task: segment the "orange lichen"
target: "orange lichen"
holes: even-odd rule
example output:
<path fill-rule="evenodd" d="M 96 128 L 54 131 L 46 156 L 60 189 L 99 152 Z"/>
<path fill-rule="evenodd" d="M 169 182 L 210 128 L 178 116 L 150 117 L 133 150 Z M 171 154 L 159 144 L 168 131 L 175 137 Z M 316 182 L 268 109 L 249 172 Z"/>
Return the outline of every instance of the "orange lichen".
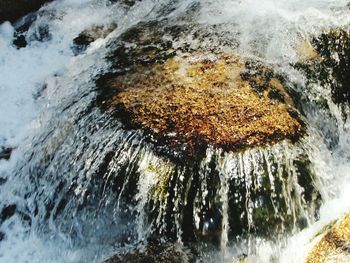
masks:
<path fill-rule="evenodd" d="M 110 107 L 121 105 L 131 114 L 130 122 L 140 127 L 150 130 L 153 134 L 167 137 L 170 145 L 184 143 L 191 148 L 195 147 L 198 140 L 215 145 L 224 146 L 233 149 L 264 144 L 269 142 L 287 138 L 291 138 L 298 134 L 302 128 L 300 122 L 289 114 L 291 100 L 285 92 L 282 83 L 276 78 L 265 81 L 262 76 L 254 76 L 254 82 L 266 82 L 266 90 L 261 94 L 252 88 L 251 80 L 243 80 L 241 74 L 246 70 L 245 61 L 237 57 L 225 55 L 217 56 L 211 54 L 201 55 L 185 55 L 169 59 L 163 63 L 159 63 L 150 67 L 138 66 L 128 73 L 111 79 L 107 85 L 112 89 L 118 90 L 116 95 L 109 100 Z M 277 101 L 269 98 L 268 89 L 278 90 L 285 97 L 285 102 Z"/>

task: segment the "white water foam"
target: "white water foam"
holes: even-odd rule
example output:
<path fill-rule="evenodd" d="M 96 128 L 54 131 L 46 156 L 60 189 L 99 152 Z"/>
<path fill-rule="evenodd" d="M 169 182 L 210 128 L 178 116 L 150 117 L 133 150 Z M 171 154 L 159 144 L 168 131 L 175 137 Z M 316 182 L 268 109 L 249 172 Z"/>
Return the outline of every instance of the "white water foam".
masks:
<path fill-rule="evenodd" d="M 47 13 L 40 16 L 29 31 L 28 35 L 36 36 L 41 25 L 48 25 L 52 38 L 43 42 L 32 40 L 26 48 L 16 49 L 12 44 L 14 27 L 8 23 L 0 24 L 0 146 L 17 148 L 10 162 L 0 161 L 0 175 L 9 174 L 17 159 L 21 157 L 23 144 L 30 144 L 30 137 L 42 127 L 42 112 L 51 107 L 52 104 L 59 104 L 59 99 L 71 93 L 63 87 L 69 77 L 79 77 L 86 66 L 86 71 L 98 56 L 91 56 L 89 62 L 84 61 L 84 55 L 75 58 L 71 49 L 72 40 L 82 31 L 94 25 L 104 25 L 114 21 L 126 28 L 148 14 L 158 2 L 148 1 L 144 4 L 137 4 L 133 14 L 123 18 L 123 11 L 118 6 L 108 7 L 106 1 L 79 0 L 64 0 L 54 2 L 43 8 Z M 316 35 L 329 28 L 340 27 L 350 24 L 345 0 L 322 0 L 316 1 L 288 0 L 276 1 L 272 0 L 222 1 L 208 1 L 201 1 L 201 14 L 198 22 L 205 24 L 227 23 L 228 32 L 239 32 L 238 38 L 240 43 L 239 52 L 249 55 L 255 55 L 276 63 L 292 62 L 297 59 L 295 48 L 300 36 L 307 38 L 311 35 Z M 321 173 L 321 177 L 338 178 L 332 182 L 332 194 L 325 189 L 327 199 L 321 210 L 321 219 L 311 227 L 291 238 L 287 244 L 287 248 L 277 248 L 268 242 L 262 241 L 259 250 L 258 262 L 269 262 L 272 256 L 280 254 L 279 262 L 297 262 L 304 257 L 311 237 L 327 223 L 349 210 L 350 187 L 349 176 L 350 166 L 348 158 L 349 141 L 346 128 L 341 137 L 341 146 L 335 153 L 330 153 L 322 147 L 315 151 L 314 162 L 320 171 L 325 167 L 333 174 Z M 28 232 L 30 228 L 24 225 L 15 215 L 2 226 L 1 230 L 11 234 L 0 245 L 0 261 L 7 262 L 81 262 L 82 258 L 98 261 L 100 247 L 96 245 L 88 248 L 71 249 L 70 245 L 54 238 L 39 236 L 35 233 Z M 11 192 L 10 185 L 6 185 L 8 190 L 1 189 L 1 200 L 13 201 L 16 197 Z M 96 42 L 86 53 L 93 53 L 106 43 L 102 40 Z M 332 111 L 338 117 L 340 112 L 335 105 Z M 183 1 L 183 9 L 190 1 Z M 222 238 L 223 244 L 227 243 L 226 238 Z"/>
<path fill-rule="evenodd" d="M 331 1 L 325 0 L 304 1 L 300 0 L 250 0 L 216 1 L 208 0 L 204 1 L 199 22 L 206 24 L 218 24 L 222 23 L 227 24 L 227 31 L 237 35 L 240 45 L 238 50 L 239 54 L 255 55 L 271 61 L 279 63 L 284 62 L 295 62 L 298 58 L 296 48 L 301 38 L 310 38 L 310 35 L 316 35 L 323 31 L 333 27 L 342 27 L 349 24 L 350 19 L 346 6 L 349 1 L 343 0 L 335 0 Z"/>
<path fill-rule="evenodd" d="M 72 51 L 73 39 L 78 36 L 81 32 L 94 26 L 104 26 L 113 22 L 127 25 L 147 15 L 153 7 L 153 2 L 148 0 L 144 6 L 136 5 L 132 10 L 130 19 L 126 15 L 125 8 L 117 4 L 111 6 L 109 1 L 89 0 L 81 1 L 71 0 L 53 1 L 45 6 L 37 13 L 37 17 L 26 34 L 27 46 L 18 50 L 12 43 L 15 28 L 8 21 L 0 25 L 0 146 L 14 148 L 10 161 L 0 160 L 0 176 L 7 179 L 6 185 L 1 186 L 0 198 L 2 205 L 17 203 L 16 190 L 27 187 L 11 177 L 11 172 L 22 157 L 24 152 L 32 147 L 31 140 L 48 122 L 55 114 L 55 107 L 61 103 L 65 97 L 73 96 L 77 89 L 76 82 L 90 84 L 91 78 L 98 73 L 102 73 L 107 64 L 103 60 L 107 40 L 100 39 L 91 45 L 86 52 L 76 57 Z M 101 262 L 101 256 L 111 253 L 106 245 L 92 244 L 87 247 L 76 247 L 63 236 L 59 237 L 55 234 L 43 236 L 35 232 L 16 214 L 1 225 L 0 231 L 5 233 L 5 239 L 1 241 L 0 250 L 0 262 L 80 262 L 84 261 L 93 262 Z M 40 29 L 44 27 L 48 34 L 41 40 Z"/>

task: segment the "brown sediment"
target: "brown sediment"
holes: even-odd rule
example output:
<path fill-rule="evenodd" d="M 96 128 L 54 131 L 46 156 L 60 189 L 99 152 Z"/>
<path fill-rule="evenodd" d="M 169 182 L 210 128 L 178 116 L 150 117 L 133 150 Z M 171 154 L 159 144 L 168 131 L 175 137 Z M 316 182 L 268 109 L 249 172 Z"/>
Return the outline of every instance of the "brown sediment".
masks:
<path fill-rule="evenodd" d="M 167 59 L 164 63 L 157 63 L 151 66 L 137 66 L 127 73 L 110 79 L 107 84 L 110 89 L 115 90 L 115 95 L 107 100 L 108 107 L 120 109 L 129 114 L 126 121 L 136 127 L 148 130 L 155 136 L 166 138 L 168 147 L 184 145 L 192 153 L 200 143 L 210 144 L 232 150 L 261 145 L 271 142 L 276 142 L 283 139 L 293 139 L 300 135 L 302 128 L 301 121 L 292 116 L 293 102 L 286 92 L 280 80 L 274 76 L 268 68 L 256 63 L 248 62 L 236 56 L 207 54 L 189 54 Z M 254 65 L 255 69 L 246 68 Z"/>
<path fill-rule="evenodd" d="M 306 263 L 312 263 L 335 262 L 349 262 L 350 258 L 350 214 L 347 214 L 334 225 L 329 231 L 324 234 L 320 240 L 311 251 L 306 260 Z"/>

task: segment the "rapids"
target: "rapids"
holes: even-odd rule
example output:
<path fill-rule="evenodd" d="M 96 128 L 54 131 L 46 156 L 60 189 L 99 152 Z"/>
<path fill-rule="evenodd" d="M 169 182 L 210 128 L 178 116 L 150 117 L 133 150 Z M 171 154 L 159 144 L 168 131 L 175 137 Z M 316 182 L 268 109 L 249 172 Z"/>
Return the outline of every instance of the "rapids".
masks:
<path fill-rule="evenodd" d="M 0 150 L 10 147 L 12 151 L 10 160 L 0 159 L 0 263 L 35 262 L 100 262 L 118 252 L 133 249 L 145 241 L 153 232 L 169 234 L 181 247 L 187 229 L 181 215 L 171 213 L 167 209 L 185 210 L 186 197 L 189 191 L 182 182 L 188 173 L 197 173 L 200 180 L 194 198 L 194 214 L 199 214 L 211 193 L 220 204 L 221 232 L 218 238 L 219 248 L 200 244 L 198 262 L 231 262 L 235 258 L 246 255 L 248 262 L 301 262 L 308 252 L 310 240 L 324 226 L 350 209 L 350 110 L 348 106 L 341 107 L 332 101 L 329 86 L 315 83 L 308 85 L 306 73 L 291 66 L 299 61 L 298 46 L 301 39 L 309 40 L 333 28 L 348 29 L 350 20 L 347 0 L 202 0 L 138 0 L 132 5 L 119 1 L 97 0 L 57 0 L 46 5 L 37 12 L 12 24 L 7 21 L 0 26 Z M 168 26 L 188 25 L 188 29 L 178 39 L 168 33 L 158 37 L 171 41 L 174 48 L 186 45 L 190 49 L 202 49 L 232 52 L 255 58 L 274 66 L 278 72 L 287 79 L 291 89 L 302 98 L 299 106 L 307 120 L 308 134 L 300 143 L 308 158 L 315 175 L 312 180 L 323 201 L 319 211 L 301 196 L 305 189 L 298 184 L 298 169 L 293 162 L 301 153 L 283 142 L 266 148 L 239 153 L 221 153 L 219 149 L 208 148 L 204 159 L 189 172 L 185 166 L 175 167 L 172 162 L 158 158 L 142 139 L 142 132 L 127 131 L 106 112 L 95 106 L 99 91 L 95 81 L 102 75 L 109 73 L 114 63 L 108 58 L 118 38 L 133 27 L 153 21 L 166 21 Z M 287 232 L 284 225 L 268 237 L 263 237 L 252 232 L 246 236 L 230 233 L 229 198 L 229 185 L 236 182 L 244 188 L 245 196 L 235 193 L 237 203 L 244 202 L 243 208 L 248 231 L 254 229 L 254 207 L 259 206 L 259 198 L 254 196 L 260 191 L 259 178 L 251 179 L 250 174 L 258 169 L 259 163 L 264 163 L 271 187 L 268 192 L 272 207 L 269 211 L 283 223 L 285 219 L 275 204 L 282 198 L 293 226 Z M 84 51 L 76 52 L 73 41 L 82 32 L 95 26 L 109 27 L 112 23 L 118 26 L 106 36 L 96 39 Z M 163 192 L 154 190 L 163 175 L 176 179 L 171 203 L 162 198 Z M 27 43 L 25 47 L 19 48 L 13 43 L 15 34 L 23 34 Z M 212 169 L 217 171 L 218 183 L 214 195 L 209 174 Z M 195 218 L 201 231 L 206 231 L 212 226 Z M 154 206 L 156 231 L 148 217 L 148 213 L 154 213 Z M 329 106 L 321 110 L 317 103 L 322 100 Z M 277 195 L 274 186 L 283 189 L 282 196 Z M 258 190 L 250 191 L 252 185 Z"/>

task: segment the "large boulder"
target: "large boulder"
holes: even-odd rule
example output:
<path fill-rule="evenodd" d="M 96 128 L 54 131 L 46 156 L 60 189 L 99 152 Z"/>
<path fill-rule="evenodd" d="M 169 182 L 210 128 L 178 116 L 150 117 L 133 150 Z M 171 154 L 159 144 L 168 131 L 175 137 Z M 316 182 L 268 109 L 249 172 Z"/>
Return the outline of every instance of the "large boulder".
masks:
<path fill-rule="evenodd" d="M 116 189 L 122 189 L 121 200 L 131 198 L 126 193 L 136 188 L 136 195 L 138 220 L 153 225 L 146 231 L 141 227 L 138 232 L 141 239 L 150 234 L 166 236 L 171 239 L 188 241 L 199 240 L 208 241 L 224 245 L 233 238 L 242 234 L 253 233 L 266 236 L 305 226 L 304 214 L 314 215 L 320 197 L 314 186 L 313 170 L 303 145 L 303 138 L 306 132 L 306 127 L 289 94 L 285 80 L 274 71 L 273 67 L 259 60 L 218 51 L 214 52 L 201 50 L 186 52 L 182 49 L 172 50 L 167 41 L 163 42 L 151 27 L 135 28 L 121 36 L 130 43 L 118 47 L 114 56 L 115 72 L 102 77 L 98 82 L 101 92 L 98 99 L 102 109 L 110 112 L 122 124 L 125 131 L 134 131 L 143 148 L 129 152 L 132 170 L 127 168 L 128 173 L 115 173 Z M 128 182 L 127 187 L 120 182 Z"/>
<path fill-rule="evenodd" d="M 274 66 L 253 57 L 240 56 L 236 53 L 200 44 L 202 40 L 209 38 L 219 44 L 222 38 L 213 31 L 192 25 L 170 26 L 167 20 L 142 22 L 129 29 L 108 45 L 113 51 L 107 57 L 112 66 L 111 72 L 97 79 L 99 90 L 96 104 L 119 123 L 122 131 L 135 142 L 123 157 L 125 167 L 118 164 L 117 169 L 109 161 L 104 171 L 125 204 L 134 203 L 138 240 L 161 236 L 168 240 L 190 242 L 202 241 L 223 247 L 237 238 L 251 234 L 276 237 L 290 230 L 304 227 L 317 213 L 320 197 L 315 185 L 314 171 L 308 156 L 306 137 L 307 129 L 302 116 L 297 109 L 287 79 L 279 74 Z M 188 35 L 196 35 L 198 45 L 190 46 L 180 41 Z"/>
<path fill-rule="evenodd" d="M 15 0 L 17 1 L 9 0 L 0 0 L 0 23 L 8 20 L 9 21 L 13 22 L 15 21 L 26 14 L 37 10 L 44 4 L 51 1 L 52 0 Z"/>

